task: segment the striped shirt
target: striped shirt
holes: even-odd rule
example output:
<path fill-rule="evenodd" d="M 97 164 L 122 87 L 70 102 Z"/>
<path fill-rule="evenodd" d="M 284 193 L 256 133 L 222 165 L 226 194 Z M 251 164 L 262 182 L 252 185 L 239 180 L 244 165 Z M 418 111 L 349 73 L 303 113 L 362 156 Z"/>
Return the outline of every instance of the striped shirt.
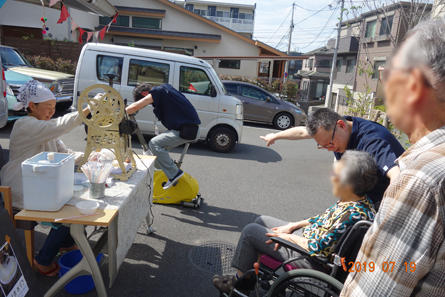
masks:
<path fill-rule="evenodd" d="M 361 266 L 368 265 L 367 271 L 354 272 L 350 273 L 345 283 L 341 296 L 359 297 L 384 296 L 398 297 L 413 296 L 437 297 L 445 295 L 445 126 L 430 133 L 411 146 L 397 161 L 401 170 L 401 175 L 395 181 L 391 183 L 384 195 L 380 209 L 377 214 L 373 224 L 367 233 L 356 260 Z M 371 261 L 375 268 L 369 270 Z"/>

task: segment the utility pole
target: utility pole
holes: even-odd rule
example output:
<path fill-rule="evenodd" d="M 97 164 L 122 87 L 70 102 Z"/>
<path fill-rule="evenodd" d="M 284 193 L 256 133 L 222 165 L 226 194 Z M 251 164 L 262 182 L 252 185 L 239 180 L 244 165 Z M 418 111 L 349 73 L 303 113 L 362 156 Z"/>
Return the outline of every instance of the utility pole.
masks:
<path fill-rule="evenodd" d="M 288 46 L 287 53 L 288 57 L 290 55 L 292 39 L 292 36 L 294 28 L 294 13 L 295 3 L 293 3 L 292 6 L 292 15 L 290 27 L 289 36 Z M 285 74 L 283 82 L 285 82 L 287 81 L 289 66 L 289 60 L 286 60 L 285 65 Z M 286 75 L 287 73 L 287 77 Z"/>
<path fill-rule="evenodd" d="M 329 91 L 326 97 L 326 101 L 325 106 L 329 108 L 331 108 L 330 107 L 332 103 L 332 94 L 334 75 L 336 68 L 337 57 L 340 39 L 341 29 L 341 25 L 343 18 L 344 2 L 346 1 L 342 0 L 341 1 L 341 7 L 340 16 L 337 28 L 337 37 L 336 41 L 335 46 L 332 63 L 330 75 L 330 80 Z M 335 104 L 335 110 L 337 113 L 339 102 L 339 97 L 337 93 L 337 96 Z"/>

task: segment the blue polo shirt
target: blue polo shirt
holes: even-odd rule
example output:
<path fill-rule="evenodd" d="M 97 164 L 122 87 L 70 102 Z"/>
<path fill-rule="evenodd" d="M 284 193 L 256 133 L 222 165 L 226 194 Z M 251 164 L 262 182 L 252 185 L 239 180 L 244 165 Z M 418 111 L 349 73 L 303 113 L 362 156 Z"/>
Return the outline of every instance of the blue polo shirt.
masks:
<path fill-rule="evenodd" d="M 163 84 L 155 87 L 150 90 L 153 100 L 153 111 L 156 116 L 168 130 L 180 130 L 183 125 L 187 124 L 198 125 L 201 123 L 198 115 L 194 107 L 184 95 L 169 84 Z"/>
<path fill-rule="evenodd" d="M 375 122 L 356 117 L 345 116 L 346 120 L 353 122 L 352 130 L 348 144 L 347 150 L 354 150 L 367 152 L 372 155 L 377 164 L 379 177 L 378 182 L 374 189 L 367 193 L 367 197 L 377 206 L 379 205 L 385 191 L 388 186 L 390 181 L 386 174 L 392 167 L 396 166 L 395 161 L 404 151 L 404 149 L 395 137 L 383 126 Z M 343 153 L 334 153 L 337 160 L 341 159 Z"/>

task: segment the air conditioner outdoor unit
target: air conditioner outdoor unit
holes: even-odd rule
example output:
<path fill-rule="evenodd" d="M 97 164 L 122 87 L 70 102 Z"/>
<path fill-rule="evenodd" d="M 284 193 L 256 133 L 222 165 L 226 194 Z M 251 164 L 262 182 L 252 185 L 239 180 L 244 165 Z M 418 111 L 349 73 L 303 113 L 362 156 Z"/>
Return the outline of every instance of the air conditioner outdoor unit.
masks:
<path fill-rule="evenodd" d="M 69 7 L 83 11 L 87 11 L 101 16 L 107 16 L 111 17 L 115 15 L 117 12 L 116 8 L 106 0 L 64 0 L 64 4 L 65 4 Z"/>

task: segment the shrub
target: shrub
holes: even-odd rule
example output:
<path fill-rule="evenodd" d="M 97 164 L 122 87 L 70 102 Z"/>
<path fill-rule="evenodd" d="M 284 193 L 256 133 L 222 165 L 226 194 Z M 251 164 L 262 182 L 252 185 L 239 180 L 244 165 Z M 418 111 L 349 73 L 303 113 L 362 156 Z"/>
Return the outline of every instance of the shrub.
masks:
<path fill-rule="evenodd" d="M 26 56 L 27 60 L 35 67 L 37 68 L 55 71 L 71 74 L 75 74 L 77 62 L 78 61 L 74 62 L 73 61 L 61 58 L 58 58 L 55 60 L 49 57 L 41 56 Z"/>

